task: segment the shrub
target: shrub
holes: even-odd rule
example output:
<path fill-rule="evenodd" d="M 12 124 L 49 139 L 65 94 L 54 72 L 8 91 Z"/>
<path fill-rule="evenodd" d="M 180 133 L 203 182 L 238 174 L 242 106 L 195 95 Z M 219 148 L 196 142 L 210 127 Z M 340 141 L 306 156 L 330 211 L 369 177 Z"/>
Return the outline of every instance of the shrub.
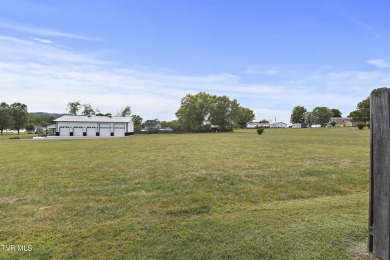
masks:
<path fill-rule="evenodd" d="M 264 129 L 262 128 L 257 128 L 257 132 L 260 136 L 264 131 Z"/>
<path fill-rule="evenodd" d="M 370 128 L 370 123 L 368 123 L 370 122 L 366 123 L 366 125 L 368 128 L 369 130 Z"/>
<path fill-rule="evenodd" d="M 366 123 L 360 122 L 358 124 L 357 122 L 357 127 L 361 130 L 364 128 L 365 124 Z"/>
<path fill-rule="evenodd" d="M 332 121 L 331 124 L 332 127 L 335 127 L 336 123 L 335 121 Z"/>
<path fill-rule="evenodd" d="M 134 132 L 137 134 L 141 133 L 142 127 L 141 125 L 134 125 Z"/>

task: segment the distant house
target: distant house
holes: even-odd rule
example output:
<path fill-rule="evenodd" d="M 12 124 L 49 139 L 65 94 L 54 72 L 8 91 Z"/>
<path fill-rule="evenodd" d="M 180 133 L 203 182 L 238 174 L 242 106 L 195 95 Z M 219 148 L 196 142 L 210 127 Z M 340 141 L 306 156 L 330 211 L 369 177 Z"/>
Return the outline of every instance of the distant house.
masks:
<path fill-rule="evenodd" d="M 286 123 L 282 122 L 268 123 L 250 122 L 248 124 L 247 122 L 246 128 L 287 128 L 288 125 Z"/>
<path fill-rule="evenodd" d="M 286 123 L 282 122 L 274 122 L 276 123 L 272 123 L 270 126 L 274 128 L 287 128 L 288 125 Z"/>
<path fill-rule="evenodd" d="M 164 128 L 160 128 L 159 131 L 162 133 L 173 133 L 174 131 L 172 128 L 168 127 Z"/>
<path fill-rule="evenodd" d="M 330 123 L 329 121 L 328 126 L 330 126 L 332 122 L 335 122 L 335 126 L 338 127 L 350 127 L 358 125 L 353 121 L 353 119 L 352 118 L 342 117 L 331 117 L 330 119 Z"/>
<path fill-rule="evenodd" d="M 161 129 L 161 125 L 158 121 L 154 120 L 146 120 L 144 123 L 144 129 L 148 130 L 149 129 Z"/>
<path fill-rule="evenodd" d="M 292 128 L 308 128 L 308 124 L 306 123 L 293 123 L 292 126 Z"/>
<path fill-rule="evenodd" d="M 54 120 L 55 124 L 48 126 L 49 131 L 57 136 L 99 136 L 103 137 L 116 136 L 126 136 L 134 134 L 134 125 L 131 117 L 96 116 L 91 115 L 87 116 L 69 115 L 65 115 L 61 117 Z"/>
<path fill-rule="evenodd" d="M 246 128 L 254 128 L 258 127 L 258 124 L 260 123 L 254 122 L 249 122 L 246 124 Z"/>
<path fill-rule="evenodd" d="M 246 126 L 246 128 L 270 128 L 271 126 L 271 124 L 270 123 L 266 123 L 252 122 L 248 122 Z"/>

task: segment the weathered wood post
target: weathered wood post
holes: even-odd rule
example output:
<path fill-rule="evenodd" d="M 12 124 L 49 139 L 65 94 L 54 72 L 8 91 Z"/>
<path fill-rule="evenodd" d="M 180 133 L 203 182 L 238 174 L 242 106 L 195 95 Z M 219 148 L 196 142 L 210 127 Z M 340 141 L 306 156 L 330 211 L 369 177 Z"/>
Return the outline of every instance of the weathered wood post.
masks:
<path fill-rule="evenodd" d="M 382 259 L 390 260 L 390 171 L 390 89 L 384 88 L 372 90 L 370 97 L 371 110 L 370 115 L 370 166 L 370 189 L 369 212 L 369 225 L 368 248 L 371 253 Z"/>

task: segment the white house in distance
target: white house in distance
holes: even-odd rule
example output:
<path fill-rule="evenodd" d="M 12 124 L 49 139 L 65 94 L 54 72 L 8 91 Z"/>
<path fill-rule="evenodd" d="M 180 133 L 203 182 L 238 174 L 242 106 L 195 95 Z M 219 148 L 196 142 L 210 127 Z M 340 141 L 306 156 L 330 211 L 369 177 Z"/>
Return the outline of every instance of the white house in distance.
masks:
<path fill-rule="evenodd" d="M 306 123 L 293 123 L 292 126 L 292 128 L 308 128 L 308 124 Z"/>
<path fill-rule="evenodd" d="M 131 117 L 98 116 L 90 115 L 86 116 L 70 115 L 65 115 L 53 121 L 56 123 L 48 127 L 57 136 L 98 136 L 102 137 L 117 136 L 128 136 L 134 134 L 134 125 Z"/>
<path fill-rule="evenodd" d="M 283 122 L 267 123 L 249 122 L 248 122 L 246 126 L 246 128 L 287 128 L 287 124 Z"/>
<path fill-rule="evenodd" d="M 276 122 L 272 124 L 271 123 L 271 127 L 276 128 L 287 128 L 288 126 L 286 123 L 282 122 Z"/>

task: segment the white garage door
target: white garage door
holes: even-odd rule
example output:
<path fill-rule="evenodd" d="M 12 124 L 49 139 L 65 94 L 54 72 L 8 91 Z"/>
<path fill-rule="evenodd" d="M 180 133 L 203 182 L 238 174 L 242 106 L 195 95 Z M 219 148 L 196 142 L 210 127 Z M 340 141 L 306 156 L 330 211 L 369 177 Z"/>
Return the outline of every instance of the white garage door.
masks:
<path fill-rule="evenodd" d="M 60 129 L 60 136 L 69 136 L 70 134 L 70 128 L 66 126 L 61 126 Z"/>
<path fill-rule="evenodd" d="M 100 136 L 107 137 L 107 136 L 111 136 L 111 127 L 109 126 L 100 126 Z"/>
<path fill-rule="evenodd" d="M 79 126 L 77 126 L 73 128 L 73 136 L 83 136 L 83 127 Z"/>
<path fill-rule="evenodd" d="M 114 127 L 114 136 L 125 136 L 125 128 L 124 124 L 116 124 Z"/>
<path fill-rule="evenodd" d="M 96 127 L 87 127 L 87 131 L 85 132 L 87 132 L 87 136 L 96 136 Z"/>

